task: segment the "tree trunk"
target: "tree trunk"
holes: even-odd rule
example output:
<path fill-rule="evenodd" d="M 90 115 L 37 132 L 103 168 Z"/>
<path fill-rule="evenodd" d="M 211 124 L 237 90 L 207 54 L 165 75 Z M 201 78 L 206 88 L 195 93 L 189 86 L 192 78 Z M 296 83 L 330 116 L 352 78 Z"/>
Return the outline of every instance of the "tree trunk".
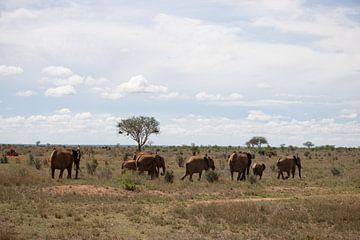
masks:
<path fill-rule="evenodd" d="M 141 152 L 141 146 L 139 142 L 138 145 L 138 152 Z"/>

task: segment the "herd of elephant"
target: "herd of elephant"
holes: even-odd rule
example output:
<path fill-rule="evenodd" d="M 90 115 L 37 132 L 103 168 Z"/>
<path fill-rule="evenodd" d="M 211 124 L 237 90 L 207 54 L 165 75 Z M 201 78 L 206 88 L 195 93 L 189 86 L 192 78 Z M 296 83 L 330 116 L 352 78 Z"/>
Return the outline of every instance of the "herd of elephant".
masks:
<path fill-rule="evenodd" d="M 122 169 L 134 170 L 139 172 L 139 174 L 146 172 L 150 175 L 152 179 L 159 176 L 159 174 L 164 175 L 166 169 L 164 158 L 157 153 L 146 151 L 135 153 L 133 159 L 124 161 L 122 165 Z M 254 159 L 254 155 L 247 152 L 234 152 L 229 157 L 228 161 L 232 181 L 234 173 L 238 172 L 237 180 L 246 180 L 246 175 L 249 175 L 250 169 L 252 169 L 254 176 L 259 176 L 260 180 L 266 167 L 264 163 L 252 163 L 252 159 Z M 81 156 L 80 148 L 75 149 L 64 149 L 60 150 L 54 149 L 50 156 L 52 178 L 54 178 L 55 169 L 59 169 L 60 173 L 59 178 L 62 178 L 63 172 L 67 168 L 68 174 L 68 178 L 71 178 L 71 173 L 73 165 L 75 165 L 76 174 L 75 178 L 78 178 L 79 165 Z M 207 171 L 210 169 L 215 170 L 215 165 L 213 159 L 205 153 L 205 156 L 195 155 L 197 156 L 192 156 L 186 161 L 185 166 L 186 170 L 184 175 L 180 180 L 184 180 L 188 175 L 191 182 L 193 174 L 198 173 L 198 180 L 200 180 L 203 171 Z M 301 159 L 297 156 L 283 156 L 278 159 L 276 164 L 278 172 L 278 178 L 286 179 L 289 178 L 291 172 L 293 179 L 295 175 L 296 167 L 298 168 L 299 178 L 301 178 Z M 283 176 L 286 171 L 287 177 Z M 159 172 L 162 168 L 162 173 Z"/>

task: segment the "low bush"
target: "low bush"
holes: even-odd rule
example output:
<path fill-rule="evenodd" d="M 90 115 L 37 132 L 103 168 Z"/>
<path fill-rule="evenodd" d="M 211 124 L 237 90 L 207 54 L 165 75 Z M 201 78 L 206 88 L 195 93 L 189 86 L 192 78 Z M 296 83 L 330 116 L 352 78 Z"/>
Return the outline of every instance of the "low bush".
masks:
<path fill-rule="evenodd" d="M 251 174 L 248 178 L 249 182 L 252 184 L 253 184 L 257 183 L 257 179 L 256 176 L 252 175 Z"/>
<path fill-rule="evenodd" d="M 210 170 L 205 173 L 205 174 L 207 181 L 211 183 L 216 182 L 219 180 L 219 175 L 216 171 Z"/>
<path fill-rule="evenodd" d="M 127 170 L 123 172 L 119 179 L 119 181 L 122 186 L 125 190 L 131 191 L 135 191 L 137 188 L 136 183 L 137 183 L 135 173 L 132 171 Z"/>
<path fill-rule="evenodd" d="M 8 163 L 8 159 L 6 155 L 5 154 L 1 157 L 0 162 L 1 163 L 5 164 Z"/>
<path fill-rule="evenodd" d="M 173 183 L 174 178 L 174 174 L 172 170 L 169 171 L 168 169 L 165 173 L 164 180 L 165 178 L 165 182 L 169 183 Z"/>
<path fill-rule="evenodd" d="M 88 161 L 86 164 L 88 174 L 93 175 L 96 173 L 96 169 L 98 165 L 98 163 L 96 159 L 94 159 L 89 163 Z"/>
<path fill-rule="evenodd" d="M 184 167 L 184 161 L 185 163 L 183 156 L 181 155 L 177 155 L 176 159 L 176 163 L 177 163 L 179 167 Z"/>
<path fill-rule="evenodd" d="M 331 171 L 334 177 L 335 176 L 340 176 L 341 175 L 341 171 L 338 169 L 334 167 L 331 169 Z"/>

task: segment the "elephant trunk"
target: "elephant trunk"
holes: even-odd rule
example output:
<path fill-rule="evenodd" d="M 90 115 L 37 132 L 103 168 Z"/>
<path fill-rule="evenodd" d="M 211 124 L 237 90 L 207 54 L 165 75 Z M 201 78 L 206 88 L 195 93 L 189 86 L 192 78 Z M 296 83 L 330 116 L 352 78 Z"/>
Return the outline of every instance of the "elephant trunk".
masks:
<path fill-rule="evenodd" d="M 301 165 L 298 165 L 299 175 L 300 180 L 301 178 Z"/>

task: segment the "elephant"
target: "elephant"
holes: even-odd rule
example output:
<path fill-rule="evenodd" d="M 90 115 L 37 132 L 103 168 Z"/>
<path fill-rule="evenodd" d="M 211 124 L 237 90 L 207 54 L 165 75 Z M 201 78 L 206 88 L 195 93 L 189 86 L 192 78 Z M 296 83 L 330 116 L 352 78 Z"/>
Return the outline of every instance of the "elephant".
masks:
<path fill-rule="evenodd" d="M 121 168 L 123 169 L 134 170 L 135 172 L 136 168 L 136 161 L 134 160 L 127 160 L 122 163 L 122 167 Z"/>
<path fill-rule="evenodd" d="M 266 166 L 263 162 L 262 164 L 258 163 L 254 163 L 251 168 L 252 168 L 253 172 L 253 174 L 256 176 L 254 177 L 259 176 L 259 179 L 261 179 L 263 174 L 263 172 L 266 168 Z"/>
<path fill-rule="evenodd" d="M 143 154 L 139 156 L 138 156 L 135 162 L 136 164 L 136 169 L 138 170 L 140 174 L 145 171 L 148 171 L 148 174 L 151 175 L 151 179 L 155 178 L 153 177 L 158 177 L 159 173 L 159 169 L 162 168 L 163 172 L 162 171 L 161 175 L 164 175 L 166 167 L 165 165 L 165 161 L 163 157 L 157 154 Z"/>
<path fill-rule="evenodd" d="M 52 178 L 54 178 L 55 170 L 55 169 L 59 169 L 60 173 L 59 178 L 62 178 L 63 172 L 66 168 L 68 172 L 68 174 L 67 178 L 71 178 L 71 173 L 73 164 L 75 164 L 76 175 L 75 178 L 78 179 L 79 163 L 80 163 L 81 153 L 79 148 L 76 149 L 78 150 L 68 149 L 64 149 L 60 150 L 54 149 L 50 156 L 51 168 L 52 174 Z"/>
<path fill-rule="evenodd" d="M 215 167 L 214 162 L 212 158 L 206 155 L 204 157 L 196 156 L 192 156 L 187 160 L 185 165 L 186 167 L 186 171 L 184 175 L 181 179 L 183 181 L 186 176 L 190 175 L 190 181 L 194 181 L 192 179 L 192 175 L 195 173 L 199 173 L 198 181 L 199 180 L 201 179 L 202 172 L 203 170 L 208 171 L 210 167 L 213 170 L 215 170 Z"/>
<path fill-rule="evenodd" d="M 147 150 L 145 151 L 143 151 L 135 153 L 133 157 L 133 160 L 135 160 L 142 155 L 150 155 L 157 154 L 157 151 L 155 154 L 153 151 Z"/>
<path fill-rule="evenodd" d="M 234 152 L 234 153 L 230 155 L 228 162 L 229 162 L 229 166 L 231 175 L 231 180 L 233 180 L 233 174 L 234 172 L 238 172 L 238 175 L 237 180 L 246 180 L 246 175 L 249 175 L 249 171 L 251 166 L 252 160 L 252 154 L 243 152 L 239 152 L 239 153 Z"/>
<path fill-rule="evenodd" d="M 301 180 L 301 170 L 302 166 L 301 165 L 301 161 L 299 157 L 295 156 L 285 156 L 280 158 L 279 158 L 277 162 L 278 174 L 278 179 L 279 179 L 281 174 L 282 178 L 282 179 L 286 179 L 290 177 L 290 170 L 292 174 L 293 179 L 295 175 L 296 166 L 298 167 L 299 173 L 299 177 Z M 287 177 L 284 177 L 283 172 L 287 172 Z"/>

